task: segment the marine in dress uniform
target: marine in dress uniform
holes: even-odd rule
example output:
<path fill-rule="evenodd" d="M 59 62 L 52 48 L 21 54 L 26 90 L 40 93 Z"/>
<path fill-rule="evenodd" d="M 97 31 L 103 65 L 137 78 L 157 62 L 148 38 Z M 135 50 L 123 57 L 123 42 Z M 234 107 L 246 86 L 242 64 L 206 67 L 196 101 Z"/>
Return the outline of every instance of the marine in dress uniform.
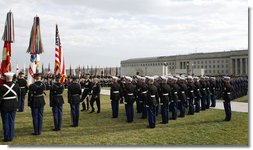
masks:
<path fill-rule="evenodd" d="M 211 103 L 211 107 L 216 107 L 216 84 L 215 77 L 211 77 L 210 80 L 210 91 Z"/>
<path fill-rule="evenodd" d="M 200 112 L 200 104 L 201 94 L 200 90 L 201 86 L 199 82 L 199 78 L 197 77 L 192 78 L 194 79 L 194 83 L 195 87 L 194 93 L 195 99 L 194 98 L 195 102 L 195 111 L 196 113 Z"/>
<path fill-rule="evenodd" d="M 98 78 L 94 78 L 93 81 L 92 94 L 90 104 L 92 109 L 90 113 L 91 113 L 95 112 L 94 103 L 95 102 L 96 102 L 97 108 L 97 113 L 100 113 L 100 107 L 101 109 L 100 102 L 100 97 L 101 85 L 97 82 L 99 82 Z"/>
<path fill-rule="evenodd" d="M 207 95 L 206 88 L 206 84 L 204 80 L 204 77 L 201 77 L 200 80 L 200 85 L 201 99 L 201 110 L 206 110 L 206 99 Z"/>
<path fill-rule="evenodd" d="M 79 110 L 80 102 L 81 88 L 80 84 L 77 81 L 77 77 L 74 76 L 72 79 L 73 79 L 71 84 L 68 87 L 68 103 L 70 104 L 71 110 L 71 116 L 72 124 L 71 126 L 73 127 L 77 127 L 79 122 L 79 114 L 80 114 Z"/>
<path fill-rule="evenodd" d="M 157 90 L 160 89 L 160 85 L 159 81 L 160 83 L 159 76 L 155 75 L 154 78 L 154 85 L 156 86 Z M 159 102 L 159 97 L 157 97 L 156 106 L 156 116 L 158 116 L 159 112 L 159 105 L 160 107 Z"/>
<path fill-rule="evenodd" d="M 167 124 L 169 121 L 169 101 L 170 103 L 169 97 L 171 92 L 171 88 L 170 87 L 167 83 L 167 78 L 165 76 L 161 76 L 162 83 L 160 84 L 160 88 L 158 94 L 159 92 L 160 100 L 161 112 L 162 118 L 162 122 L 163 124 Z"/>
<path fill-rule="evenodd" d="M 178 98 L 179 96 L 178 104 L 180 112 L 179 118 L 180 117 L 185 117 L 185 113 L 186 107 L 185 109 L 186 99 L 187 101 L 186 97 L 187 87 L 185 83 L 184 84 L 185 79 L 182 77 L 180 77 L 179 80 L 178 84 L 180 88 L 179 87 L 179 92 L 178 96 L 179 94 Z"/>
<path fill-rule="evenodd" d="M 211 101 L 210 103 L 211 99 L 210 86 L 209 77 L 207 76 L 205 76 L 206 90 L 207 95 L 206 96 L 206 109 L 209 109 L 210 107 L 210 105 Z"/>
<path fill-rule="evenodd" d="M 188 76 L 187 79 L 187 96 L 189 104 L 189 108 L 188 115 L 194 115 L 194 102 L 195 94 L 194 96 L 195 85 L 194 85 L 192 76 Z"/>
<path fill-rule="evenodd" d="M 64 87 L 62 83 L 60 82 L 61 76 L 56 76 L 56 83 L 53 83 L 50 89 L 50 107 L 52 107 L 53 116 L 54 122 L 54 131 L 58 131 L 61 130 L 62 120 L 62 113 L 64 101 L 62 93 L 63 93 L 64 89 Z"/>
<path fill-rule="evenodd" d="M 17 82 L 20 88 L 20 96 L 18 100 L 18 112 L 23 112 L 24 110 L 24 106 L 25 96 L 28 90 L 28 85 L 26 79 L 24 78 L 25 76 L 23 72 L 21 72 L 19 73 L 19 77 L 17 81 Z"/>
<path fill-rule="evenodd" d="M 155 128 L 156 124 L 156 109 L 158 97 L 158 93 L 157 88 L 154 84 L 154 77 L 148 77 L 148 90 L 147 94 L 148 98 L 147 103 L 148 122 L 148 126 L 146 127 L 151 128 Z"/>
<path fill-rule="evenodd" d="M 85 76 L 84 85 L 84 89 L 82 93 L 82 99 L 81 97 L 82 105 L 82 110 L 80 111 L 86 111 L 84 110 L 88 111 L 89 109 L 89 94 L 91 93 L 92 85 L 92 84 L 89 78 L 89 75 L 87 75 Z M 86 109 L 85 101 L 87 101 L 87 107 Z"/>
<path fill-rule="evenodd" d="M 224 103 L 223 101 L 225 112 L 225 116 L 226 116 L 224 120 L 225 121 L 229 121 L 231 120 L 231 116 L 232 114 L 230 101 L 232 100 L 231 97 L 231 92 L 232 88 L 229 82 L 230 82 L 230 77 L 226 76 L 224 78 L 223 96 Z"/>
<path fill-rule="evenodd" d="M 142 103 L 142 114 L 141 119 L 146 119 L 147 117 L 147 106 L 146 108 L 147 102 L 147 98 L 148 100 L 147 94 L 148 90 L 148 86 L 145 82 L 145 77 L 140 77 L 140 85 L 141 83 L 140 87 L 141 85 L 140 92 L 140 100 Z"/>
<path fill-rule="evenodd" d="M 112 118 L 118 118 L 119 105 L 120 95 L 121 91 L 120 86 L 117 81 L 118 79 L 117 77 L 113 76 L 112 78 L 112 82 L 110 92 L 110 96 L 112 111 Z"/>
<path fill-rule="evenodd" d="M 46 90 L 46 86 L 45 85 L 41 80 L 41 75 L 40 73 L 36 73 L 35 75 L 34 73 L 35 82 L 29 86 L 28 99 L 28 105 L 31 109 L 32 114 L 34 131 L 32 134 L 35 135 L 40 135 L 42 130 L 42 126 L 44 109 L 45 102 L 44 97 L 44 90 Z"/>
<path fill-rule="evenodd" d="M 134 92 L 135 88 L 133 84 L 130 82 L 132 82 L 132 78 L 128 76 L 124 77 L 126 78 L 126 82 L 123 93 L 124 93 L 125 102 L 124 100 L 126 114 L 127 120 L 127 122 L 131 123 L 132 121 L 133 123 L 134 111 L 133 104 L 135 100 L 134 96 Z"/>
<path fill-rule="evenodd" d="M 139 80 L 140 76 L 137 76 L 137 79 L 135 80 L 137 80 L 135 88 L 135 93 L 136 101 L 136 105 L 137 113 L 142 113 L 142 101 L 140 99 L 141 94 L 140 91 L 141 86 L 140 79 Z"/>
<path fill-rule="evenodd" d="M 18 106 L 18 102 L 17 99 L 20 95 L 19 91 L 20 91 L 18 84 L 16 84 L 12 81 L 14 73 L 9 72 L 4 74 L 6 82 L 1 86 L 0 87 L 0 109 L 2 121 L 3 130 L 4 138 L 4 142 L 12 141 L 14 137 L 14 128 L 16 112 Z"/>
<path fill-rule="evenodd" d="M 178 96 L 178 92 L 180 87 L 179 87 L 177 83 L 176 83 L 178 79 L 173 77 L 169 77 L 168 84 L 170 85 L 171 89 L 171 97 L 170 95 L 171 102 L 169 106 L 170 111 L 171 109 L 172 115 L 170 119 L 175 120 L 177 119 L 177 110 Z"/>

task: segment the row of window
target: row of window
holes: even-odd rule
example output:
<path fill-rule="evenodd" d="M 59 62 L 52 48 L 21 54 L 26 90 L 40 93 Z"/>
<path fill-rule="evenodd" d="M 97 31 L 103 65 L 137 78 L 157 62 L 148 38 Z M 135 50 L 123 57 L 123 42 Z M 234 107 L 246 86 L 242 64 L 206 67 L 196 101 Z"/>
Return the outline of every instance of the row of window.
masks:
<path fill-rule="evenodd" d="M 212 74 L 210 73 L 217 74 L 215 73 L 220 74 L 228 74 L 228 70 L 224 71 L 226 70 L 205 70 L 205 74 L 209 74 L 207 73 Z"/>
<path fill-rule="evenodd" d="M 209 63 L 207 64 L 216 63 L 227 63 L 230 61 L 228 60 L 202 60 L 200 61 L 199 59 L 198 61 L 194 61 L 194 64 L 201 64 L 205 63 L 205 64 Z"/>
<path fill-rule="evenodd" d="M 217 63 L 226 63 L 226 64 L 230 61 L 228 60 L 197 60 L 199 61 L 194 61 L 193 64 L 194 68 L 197 68 L 195 67 L 199 65 L 197 64 L 203 64 L 200 66 L 202 66 L 202 67 L 197 67 L 198 68 L 203 68 L 203 67 L 203 65 L 209 64 L 214 63 L 212 64 Z M 123 64 L 122 67 L 128 67 L 143 66 L 163 66 L 164 64 L 164 62 L 159 62 L 161 63 L 149 63 L 133 64 Z M 170 66 L 174 67 L 176 64 L 176 62 L 168 62 L 167 65 Z M 222 65 L 221 68 L 224 68 L 224 65 Z M 213 65 L 213 68 L 215 68 L 215 65 Z M 217 65 L 217 68 L 219 68 L 219 65 Z M 207 68 L 206 66 L 205 68 Z M 209 68 L 211 68 L 210 66 Z"/>
<path fill-rule="evenodd" d="M 165 64 L 163 63 L 149 63 L 145 64 L 123 64 L 122 67 L 129 67 L 142 66 L 162 66 Z M 174 65 L 177 63 L 172 62 L 174 63 L 169 63 L 169 65 Z"/>
<path fill-rule="evenodd" d="M 198 68 L 199 69 L 206 68 L 204 69 L 211 68 L 224 68 L 224 67 L 228 68 L 228 65 L 198 65 L 196 66 L 197 65 L 193 66 L 194 69 Z"/>

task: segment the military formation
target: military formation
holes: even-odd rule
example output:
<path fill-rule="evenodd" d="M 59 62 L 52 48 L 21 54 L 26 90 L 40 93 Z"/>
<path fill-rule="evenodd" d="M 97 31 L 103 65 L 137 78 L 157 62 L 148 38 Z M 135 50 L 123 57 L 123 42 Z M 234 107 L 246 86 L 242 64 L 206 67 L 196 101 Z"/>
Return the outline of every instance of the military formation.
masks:
<path fill-rule="evenodd" d="M 32 113 L 33 135 L 40 135 L 42 130 L 45 102 L 46 90 L 49 90 L 49 104 L 52 109 L 52 113 L 54 124 L 53 131 L 61 131 L 63 108 L 64 100 L 63 93 L 65 89 L 68 89 L 67 94 L 67 101 L 70 105 L 71 123 L 71 127 L 79 127 L 80 106 L 82 111 L 89 111 L 89 113 L 101 113 L 100 93 L 102 86 L 110 86 L 110 97 L 112 113 L 112 118 L 118 118 L 119 114 L 119 104 L 124 105 L 126 122 L 131 123 L 136 118 L 135 111 L 140 114 L 138 118 L 147 119 L 148 124 L 147 128 L 155 128 L 157 123 L 157 116 L 161 115 L 162 119 L 160 123 L 164 124 L 168 124 L 170 120 L 176 120 L 178 116 L 183 118 L 187 115 L 192 115 L 216 106 L 216 99 L 223 99 L 224 103 L 225 117 L 224 121 L 230 121 L 232 116 L 230 101 L 241 96 L 247 95 L 248 87 L 248 79 L 245 77 L 212 77 L 172 76 L 128 76 L 118 77 L 114 76 L 110 77 L 102 78 L 93 77 L 88 74 L 80 78 L 75 76 L 68 78 L 64 85 L 60 81 L 60 76 L 50 77 L 43 77 L 40 73 L 34 74 L 35 81 L 28 86 L 25 75 L 21 72 L 16 79 L 15 73 L 7 72 L 5 75 L 5 83 L 0 88 L 0 108 L 4 134 L 4 141 L 12 141 L 14 137 L 14 128 L 16 112 L 24 112 L 25 97 L 28 92 L 28 105 Z M 96 107 L 93 106 L 96 102 Z"/>

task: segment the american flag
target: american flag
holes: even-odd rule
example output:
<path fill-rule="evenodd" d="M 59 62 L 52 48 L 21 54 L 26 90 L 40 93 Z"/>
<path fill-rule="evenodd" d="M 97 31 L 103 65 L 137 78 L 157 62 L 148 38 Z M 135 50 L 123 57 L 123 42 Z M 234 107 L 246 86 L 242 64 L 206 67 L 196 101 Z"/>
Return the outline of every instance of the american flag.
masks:
<path fill-rule="evenodd" d="M 62 84 L 65 80 L 66 74 L 65 64 L 63 56 L 63 52 L 61 48 L 60 36 L 59 33 L 58 29 L 58 25 L 56 25 L 56 36 L 55 41 L 56 41 L 55 45 L 56 43 L 55 50 L 55 66 L 54 71 L 55 75 L 60 75 L 62 76 L 61 81 Z"/>

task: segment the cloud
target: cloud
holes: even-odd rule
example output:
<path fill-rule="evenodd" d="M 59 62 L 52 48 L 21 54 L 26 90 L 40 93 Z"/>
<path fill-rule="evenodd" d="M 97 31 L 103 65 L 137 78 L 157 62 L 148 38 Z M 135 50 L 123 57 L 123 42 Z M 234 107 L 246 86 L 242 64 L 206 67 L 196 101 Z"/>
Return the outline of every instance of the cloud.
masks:
<path fill-rule="evenodd" d="M 14 12 L 16 40 L 13 46 L 13 53 L 12 60 L 13 64 L 18 64 L 29 63 L 29 54 L 25 53 L 28 46 L 29 38 L 34 16 L 37 14 L 41 20 L 42 39 L 44 44 L 45 52 L 41 57 L 41 61 L 46 65 L 50 62 L 52 65 L 54 61 L 55 31 L 55 24 L 58 24 L 67 66 L 71 64 L 75 64 L 99 66 L 119 66 L 121 60 L 131 58 L 192 53 L 198 50 L 198 52 L 221 51 L 235 49 L 248 49 L 248 14 L 247 1 L 241 0 L 141 0 L 76 0 L 72 1 L 66 0 L 36 0 L 21 0 L 19 1 L 11 0 L 0 1 L 0 15 L 2 19 L 0 21 L 0 30 L 3 29 L 6 14 L 10 9 Z M 3 41 L 0 46 L 3 47 Z"/>

